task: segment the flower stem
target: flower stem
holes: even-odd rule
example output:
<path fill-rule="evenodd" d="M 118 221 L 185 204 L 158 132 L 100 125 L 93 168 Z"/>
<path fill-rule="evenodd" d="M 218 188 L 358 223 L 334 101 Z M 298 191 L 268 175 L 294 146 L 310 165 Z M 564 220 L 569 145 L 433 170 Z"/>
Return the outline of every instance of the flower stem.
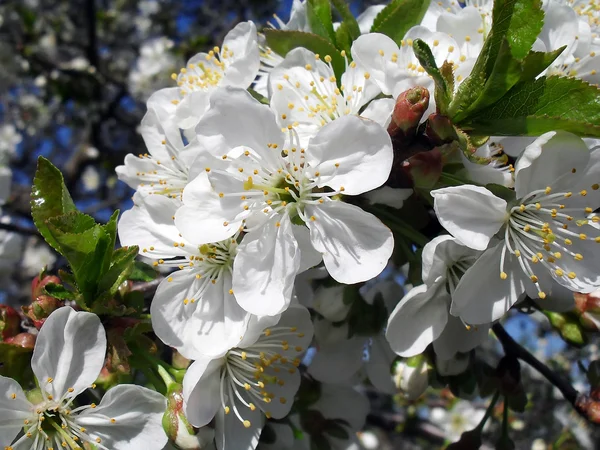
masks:
<path fill-rule="evenodd" d="M 487 421 L 491 416 L 493 412 L 493 410 L 498 400 L 500 395 L 500 391 L 496 391 L 487 409 L 486 410 L 485 414 L 476 429 L 479 429 L 479 431 L 483 430 L 484 427 L 487 422 Z"/>

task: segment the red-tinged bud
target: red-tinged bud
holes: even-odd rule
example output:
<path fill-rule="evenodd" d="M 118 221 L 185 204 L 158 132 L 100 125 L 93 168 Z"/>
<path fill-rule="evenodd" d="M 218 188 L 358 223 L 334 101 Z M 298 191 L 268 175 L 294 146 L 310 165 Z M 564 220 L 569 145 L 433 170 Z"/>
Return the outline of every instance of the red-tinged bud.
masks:
<path fill-rule="evenodd" d="M 165 431 L 170 440 L 175 443 L 178 448 L 184 450 L 200 450 L 206 448 L 212 441 L 214 437 L 214 431 L 208 427 L 204 427 L 198 430 L 193 427 L 188 421 L 184 413 L 183 407 L 184 403 L 181 384 L 173 382 L 168 386 L 167 397 L 167 408 L 163 416 L 162 424 Z"/>
<path fill-rule="evenodd" d="M 31 297 L 33 301 L 41 295 L 45 294 L 44 288 L 47 284 L 51 283 L 56 284 L 61 284 L 61 280 L 57 276 L 53 275 L 46 275 L 42 272 L 39 276 L 35 277 L 32 281 L 31 288 Z"/>
<path fill-rule="evenodd" d="M 429 105 L 430 95 L 428 90 L 423 87 L 417 86 L 401 93 L 396 100 L 390 123 L 388 127 L 388 132 L 392 138 L 399 139 L 413 137 L 423 116 Z"/>
<path fill-rule="evenodd" d="M 579 320 L 583 328 L 587 331 L 595 332 L 600 330 L 600 291 L 596 291 L 589 294 L 574 293 L 575 306 L 574 313 L 579 316 Z"/>
<path fill-rule="evenodd" d="M 585 395 L 581 394 L 577 399 L 575 405 L 576 409 L 586 417 L 591 422 L 596 424 L 600 424 L 600 401 L 596 400 Z"/>
<path fill-rule="evenodd" d="M 50 315 L 53 312 L 60 307 L 64 306 L 64 302 L 48 295 L 40 295 L 30 305 L 22 307 L 23 313 L 33 321 L 35 327 L 39 330 L 45 321 Z"/>
<path fill-rule="evenodd" d="M 4 341 L 8 344 L 14 345 L 16 346 L 33 350 L 36 340 L 36 336 L 32 334 L 28 333 L 20 333 L 15 336 L 10 337 Z"/>
<path fill-rule="evenodd" d="M 0 305 L 0 341 L 4 341 L 11 337 L 17 335 L 20 329 L 20 323 L 21 319 L 17 311 L 13 308 L 7 305 Z"/>
<path fill-rule="evenodd" d="M 428 119 L 425 133 L 433 146 L 439 146 L 443 144 L 458 140 L 457 134 L 452 123 L 449 118 L 437 113 L 435 113 L 430 115 Z"/>

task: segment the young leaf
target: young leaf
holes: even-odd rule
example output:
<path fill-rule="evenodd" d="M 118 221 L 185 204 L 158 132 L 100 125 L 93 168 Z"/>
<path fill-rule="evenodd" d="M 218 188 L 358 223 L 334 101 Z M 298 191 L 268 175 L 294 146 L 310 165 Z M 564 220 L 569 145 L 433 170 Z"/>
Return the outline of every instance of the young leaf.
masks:
<path fill-rule="evenodd" d="M 44 287 L 45 292 L 49 295 L 56 298 L 63 300 L 72 300 L 75 296 L 74 292 L 70 291 L 71 290 L 66 289 L 64 285 L 52 283 L 47 283 Z"/>
<path fill-rule="evenodd" d="M 58 216 L 76 210 L 74 203 L 64 183 L 63 177 L 60 171 L 48 160 L 43 157 L 39 157 L 37 168 L 33 183 L 31 197 L 31 212 L 33 219 L 35 225 L 48 244 L 56 250 L 59 251 L 57 243 L 47 229 L 46 220 L 52 217 Z"/>
<path fill-rule="evenodd" d="M 495 104 L 478 112 L 474 118 L 460 125 L 462 129 L 476 134 L 497 135 L 525 135 L 536 136 L 548 131 L 559 130 L 569 131 L 583 136 L 600 137 L 600 89 L 579 79 L 552 76 L 547 78 L 543 77 L 533 81 L 518 84 Z"/>
<path fill-rule="evenodd" d="M 156 279 L 157 275 L 158 275 L 156 271 L 150 266 L 140 261 L 136 261 L 132 271 L 127 280 L 147 282 Z"/>
<path fill-rule="evenodd" d="M 350 38 L 350 42 L 352 42 L 358 38 L 361 34 L 360 29 L 358 23 L 356 19 L 350 10 L 348 3 L 344 0 L 331 0 L 331 2 L 340 15 L 342 19 L 342 23 L 340 27 L 344 27 L 347 33 Z M 338 45 L 339 47 L 339 41 L 337 41 Z"/>
<path fill-rule="evenodd" d="M 307 17 L 312 31 L 316 34 L 328 40 L 335 45 L 335 32 L 333 27 L 331 5 L 329 0 L 307 0 L 306 5 Z"/>
<path fill-rule="evenodd" d="M 322 59 L 327 55 L 330 55 L 332 59 L 331 63 L 337 78 L 340 79 L 345 70 L 345 60 L 333 45 L 325 39 L 315 34 L 297 31 L 290 31 L 269 29 L 265 29 L 264 32 L 268 46 L 276 53 L 284 57 L 291 50 L 298 47 L 303 47 L 315 53 L 320 55 Z"/>
<path fill-rule="evenodd" d="M 503 95 L 521 79 L 521 72 L 523 68 L 523 61 L 530 52 L 531 48 L 542 28 L 544 14 L 541 8 L 541 0 L 498 0 L 494 2 L 492 27 L 470 75 L 460 86 L 449 109 L 449 113 L 454 122 L 459 122 L 472 114 L 475 110 L 491 104 Z"/>
<path fill-rule="evenodd" d="M 449 89 L 445 79 L 441 72 L 436 65 L 435 59 L 428 45 L 420 39 L 416 39 L 413 43 L 413 50 L 415 55 L 424 69 L 433 79 L 435 83 L 435 97 L 437 109 L 443 114 L 445 114 L 448 105 L 452 97 L 452 93 Z"/>
<path fill-rule="evenodd" d="M 98 282 L 97 294 L 109 293 L 111 297 L 115 295 L 120 285 L 127 279 L 134 268 L 134 262 L 139 250 L 137 246 L 132 246 L 127 248 L 120 248 L 114 251 L 111 258 L 111 265 L 109 269 Z"/>
<path fill-rule="evenodd" d="M 392 0 L 375 18 L 371 31 L 381 33 L 386 35 L 395 41 L 399 46 L 407 31 L 412 27 L 420 23 L 430 4 L 430 0 Z"/>

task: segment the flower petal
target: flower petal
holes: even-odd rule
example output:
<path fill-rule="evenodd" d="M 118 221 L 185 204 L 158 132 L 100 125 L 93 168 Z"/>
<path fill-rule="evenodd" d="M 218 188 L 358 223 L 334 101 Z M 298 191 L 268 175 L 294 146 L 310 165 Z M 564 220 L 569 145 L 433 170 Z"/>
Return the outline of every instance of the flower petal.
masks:
<path fill-rule="evenodd" d="M 383 98 L 382 99 L 372 100 L 360 115 L 362 117 L 374 121 L 386 129 L 391 121 L 391 115 L 395 105 L 395 99 Z"/>
<path fill-rule="evenodd" d="M 22 429 L 24 420 L 36 415 L 32 410 L 33 406 L 27 399 L 20 385 L 13 379 L 2 376 L 0 376 L 0 447 L 7 448 Z"/>
<path fill-rule="evenodd" d="M 490 328 L 490 324 L 484 324 L 467 328 L 463 322 L 459 318 L 449 315 L 447 324 L 440 336 L 433 342 L 433 347 L 437 357 L 442 360 L 448 360 L 454 357 L 458 352 L 462 353 L 466 353 L 478 346 L 488 338 Z"/>
<path fill-rule="evenodd" d="M 515 164 L 515 187 L 517 198 L 521 198 L 534 191 L 544 189 L 549 186 L 558 191 L 570 190 L 580 176 L 575 172 L 582 171 L 586 166 L 590 158 L 590 152 L 584 141 L 576 135 L 563 131 L 545 133 L 528 146 Z"/>
<path fill-rule="evenodd" d="M 243 419 L 250 421 L 250 426 L 246 428 L 243 424 L 233 412 L 226 415 L 222 409 L 217 412 L 215 427 L 215 439 L 217 450 L 254 450 L 258 444 L 259 438 L 265 421 L 263 413 L 258 408 L 253 411 L 246 407 L 236 398 L 235 400 L 238 410 L 244 411 Z M 241 392 L 243 397 L 246 392 Z M 247 403 L 252 400 L 246 399 Z"/>
<path fill-rule="evenodd" d="M 398 66 L 381 57 L 377 50 L 382 50 L 385 55 L 398 54 L 400 51 L 397 44 L 390 38 L 384 34 L 376 33 L 370 33 L 358 37 L 352 44 L 351 52 L 354 60 L 368 72 L 384 94 L 388 95 L 392 94 L 400 78 L 405 77 L 404 73 L 398 74 Z"/>
<path fill-rule="evenodd" d="M 505 280 L 500 277 L 501 268 L 500 263 L 504 243 L 503 242 L 485 251 L 470 269 L 463 275 L 452 296 L 451 315 L 460 316 L 466 323 L 475 325 L 491 323 L 501 318 L 520 298 L 525 291 L 528 284 L 533 285 L 524 275 L 515 257 L 507 252 L 503 269 L 507 276 Z"/>
<path fill-rule="evenodd" d="M 276 315 L 285 310 L 290 304 L 294 280 L 300 266 L 300 254 L 297 243 L 292 231 L 292 225 L 288 215 L 284 214 L 280 216 L 275 216 L 258 230 L 246 234 L 238 247 L 238 252 L 234 261 L 233 270 L 233 290 L 240 306 L 250 313 L 257 315 Z"/>
<path fill-rule="evenodd" d="M 301 258 L 298 273 L 301 273 L 317 265 L 322 261 L 322 257 L 320 253 L 314 249 L 310 240 L 310 230 L 304 225 L 292 225 L 292 230 L 298 244 Z"/>
<path fill-rule="evenodd" d="M 322 253 L 325 265 L 329 273 L 336 281 L 347 284 L 351 284 L 369 280 L 380 274 L 386 266 L 393 249 L 393 236 L 390 230 L 381 223 L 378 218 L 356 206 L 338 201 L 330 201 L 315 206 L 310 205 L 305 208 L 307 215 L 316 218 L 307 222 L 311 235 L 311 241 L 315 249 Z"/>
<path fill-rule="evenodd" d="M 466 259 L 471 259 L 475 260 L 481 253 L 463 245 L 450 235 L 443 235 L 435 238 L 424 247 L 422 254 L 422 276 L 423 282 L 430 287 L 440 277 L 446 278 L 447 269 L 457 262 Z"/>
<path fill-rule="evenodd" d="M 193 270 L 181 270 L 172 274 L 159 285 L 151 305 L 151 312 L 153 328 L 158 337 L 166 344 L 176 348 L 185 358 L 196 359 L 197 355 L 219 356 L 238 344 L 246 328 L 250 316 L 238 305 L 234 296 L 229 292 L 231 288 L 231 274 L 223 273 L 214 284 L 204 277 L 198 278 Z M 203 294 L 198 296 L 199 291 Z"/>
<path fill-rule="evenodd" d="M 77 312 L 69 307 L 62 307 L 52 313 L 45 322 L 39 332 L 32 358 L 32 368 L 41 388 L 58 400 L 65 394 L 69 397 L 74 397 L 91 386 L 98 376 L 104 363 L 106 348 L 106 340 L 105 331 L 98 317 L 94 314 L 86 312 Z M 68 393 L 72 387 L 73 391 Z"/>
<path fill-rule="evenodd" d="M 482 187 L 470 185 L 463 185 L 434 190 L 430 192 L 434 199 L 434 209 L 442 226 L 447 230 L 464 245 L 476 250 L 486 250 L 490 239 L 500 230 L 505 221 L 507 202 L 491 193 L 488 189 Z"/>
<path fill-rule="evenodd" d="M 383 336 L 377 336 L 372 338 L 372 342 L 369 351 L 369 359 L 366 365 L 366 369 L 370 382 L 380 391 L 391 395 L 396 393 L 396 388 L 393 382 L 391 372 L 391 367 L 393 362 L 396 358 L 396 354 L 392 351 L 388 342 Z"/>
<path fill-rule="evenodd" d="M 87 429 L 87 433 L 95 439 L 100 438 L 102 444 L 108 448 L 116 450 L 129 450 L 139 448 L 150 450 L 161 450 L 167 442 L 167 437 L 162 427 L 162 419 L 166 406 L 166 397 L 152 390 L 136 385 L 119 385 L 108 390 L 97 407 L 87 409 L 75 418 L 75 422 Z"/>
<path fill-rule="evenodd" d="M 390 315 L 386 332 L 386 337 L 393 351 L 401 356 L 408 357 L 422 353 L 428 345 L 438 338 L 443 331 L 448 320 L 448 303 L 450 299 L 445 289 L 445 279 L 430 287 L 423 285 L 414 288 L 403 298 Z"/>
<path fill-rule="evenodd" d="M 310 142 L 306 151 L 307 162 L 320 173 L 318 187 L 328 186 L 336 190 L 343 188 L 345 194 L 355 195 L 372 190 L 382 185 L 388 178 L 391 170 L 393 155 L 391 140 L 386 130 L 377 123 L 354 116 L 345 116 L 339 118 L 323 127 Z"/>
<path fill-rule="evenodd" d="M 190 423 L 198 428 L 208 424 L 213 418 L 220 408 L 222 411 L 220 396 L 220 387 L 221 369 L 223 365 L 223 359 L 199 358 L 189 367 L 184 377 L 183 384 L 183 394 L 185 403 L 184 407 L 186 416 Z"/>
<path fill-rule="evenodd" d="M 343 383 L 349 380 L 359 371 L 363 364 L 363 353 L 365 345 L 365 338 L 356 336 L 349 339 L 345 339 L 334 343 L 325 343 L 319 346 L 318 350 L 314 355 L 308 369 L 308 373 L 317 380 L 326 383 Z"/>
<path fill-rule="evenodd" d="M 227 51 L 231 52 L 232 56 L 224 59 L 226 66 L 225 75 L 221 85 L 234 86 L 247 89 L 256 77 L 258 73 L 260 65 L 260 61 L 256 25 L 251 21 L 246 21 L 238 24 L 230 31 L 226 34 L 223 44 L 222 52 Z"/>

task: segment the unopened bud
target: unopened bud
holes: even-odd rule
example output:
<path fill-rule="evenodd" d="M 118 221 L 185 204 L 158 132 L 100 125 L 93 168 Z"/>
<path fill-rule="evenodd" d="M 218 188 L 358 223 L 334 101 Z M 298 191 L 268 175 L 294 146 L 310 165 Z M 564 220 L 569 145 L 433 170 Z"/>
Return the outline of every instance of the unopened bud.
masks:
<path fill-rule="evenodd" d="M 584 346 L 588 340 L 579 321 L 579 319 L 576 315 L 568 313 L 559 313 L 548 311 L 543 311 L 543 312 L 549 320 L 551 324 L 560 334 L 564 341 L 574 346 L 579 347 Z"/>
<path fill-rule="evenodd" d="M 31 296 L 32 300 L 34 300 L 41 295 L 45 294 L 44 288 L 47 284 L 51 283 L 56 284 L 61 284 L 61 279 L 54 275 L 47 275 L 43 272 L 38 276 L 37 276 L 32 280 L 31 287 Z"/>
<path fill-rule="evenodd" d="M 199 450 L 205 448 L 212 440 L 214 433 L 213 431 L 211 436 L 211 429 L 204 427 L 198 433 L 188 421 L 184 414 L 183 407 L 184 402 L 182 392 L 182 385 L 174 382 L 169 385 L 167 395 L 167 409 L 163 416 L 162 424 L 165 431 L 170 440 L 176 444 L 179 449 L 186 450 Z"/>
<path fill-rule="evenodd" d="M 445 450 L 469 450 L 478 449 L 482 446 L 481 431 L 478 427 L 473 430 L 465 431 L 461 435 L 458 441 L 447 446 Z"/>
<path fill-rule="evenodd" d="M 600 291 L 596 291 L 589 294 L 574 293 L 575 308 L 573 312 L 577 315 L 582 326 L 586 331 L 595 332 L 600 331 Z"/>
<path fill-rule="evenodd" d="M 576 401 L 576 409 L 581 413 L 591 422 L 596 424 L 600 424 L 600 401 L 591 398 L 585 395 L 580 395 Z"/>
<path fill-rule="evenodd" d="M 426 356 L 422 355 L 418 355 L 410 358 L 398 360 L 394 365 L 393 370 L 393 379 L 396 386 L 405 396 L 409 400 L 415 400 L 421 396 L 426 390 L 429 385 L 429 374 L 431 366 Z"/>
<path fill-rule="evenodd" d="M 454 141 L 458 139 L 457 134 L 451 121 L 449 118 L 438 113 L 434 113 L 429 116 L 425 133 L 433 146 L 437 146 Z"/>
<path fill-rule="evenodd" d="M 17 335 L 20 329 L 20 318 L 18 312 L 13 308 L 7 305 L 0 305 L 0 341 L 4 341 L 11 337 Z"/>
<path fill-rule="evenodd" d="M 417 86 L 401 93 L 397 98 L 388 129 L 389 135 L 393 138 L 401 139 L 406 137 L 410 137 L 414 135 L 425 112 L 429 105 L 430 95 L 428 90 L 423 87 Z"/>
<path fill-rule="evenodd" d="M 9 338 L 4 341 L 9 344 L 20 347 L 33 350 L 36 340 L 36 336 L 32 334 L 28 333 L 20 333 L 15 336 Z"/>
<path fill-rule="evenodd" d="M 42 294 L 37 297 L 30 305 L 22 307 L 23 313 L 33 321 L 35 327 L 39 330 L 45 321 L 50 315 L 53 312 L 60 307 L 64 306 L 64 302 L 51 296 Z"/>

